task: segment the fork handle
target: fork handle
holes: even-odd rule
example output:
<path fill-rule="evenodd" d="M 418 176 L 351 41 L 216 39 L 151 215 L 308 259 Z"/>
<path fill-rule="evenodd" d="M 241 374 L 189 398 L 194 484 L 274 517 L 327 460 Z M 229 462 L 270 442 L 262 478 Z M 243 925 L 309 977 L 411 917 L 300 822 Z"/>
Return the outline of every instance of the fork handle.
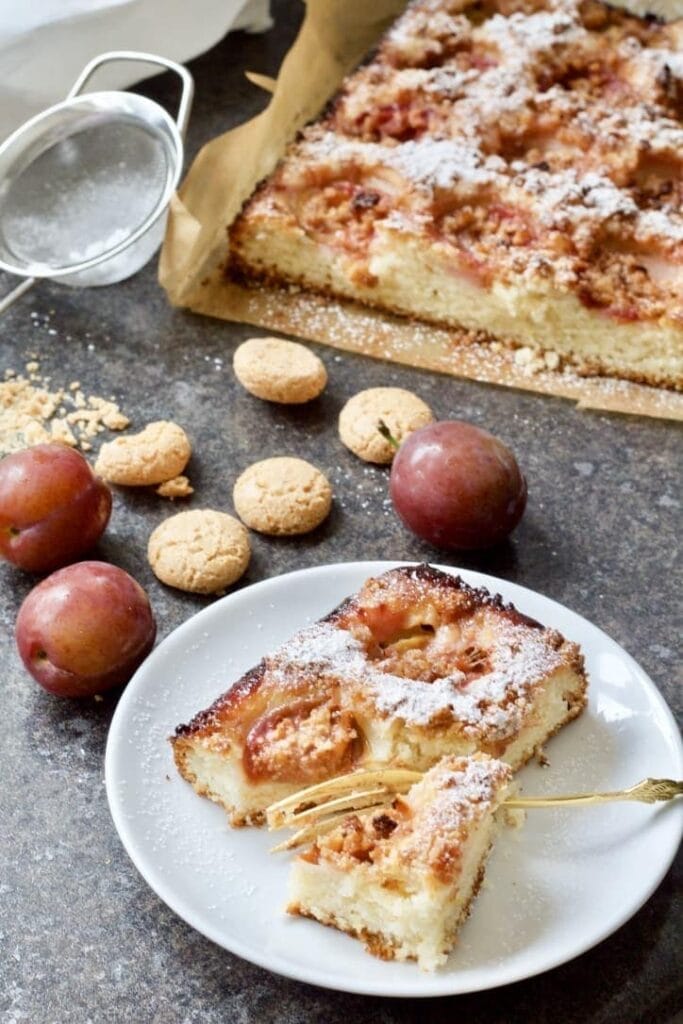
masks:
<path fill-rule="evenodd" d="M 588 794 L 572 794 L 548 797 L 511 798 L 505 801 L 505 806 L 515 808 L 528 808 L 571 805 L 586 805 L 620 801 L 634 801 L 651 803 L 670 800 L 683 793 L 683 781 L 649 778 L 625 790 Z"/>

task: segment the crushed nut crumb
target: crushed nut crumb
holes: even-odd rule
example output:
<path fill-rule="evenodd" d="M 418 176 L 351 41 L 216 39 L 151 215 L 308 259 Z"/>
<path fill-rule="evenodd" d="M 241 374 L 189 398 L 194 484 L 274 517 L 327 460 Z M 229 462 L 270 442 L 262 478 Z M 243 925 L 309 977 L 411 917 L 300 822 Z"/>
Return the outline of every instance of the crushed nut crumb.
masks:
<path fill-rule="evenodd" d="M 194 493 L 194 489 L 191 485 L 187 477 L 183 475 L 180 475 L 162 483 L 156 488 L 156 492 L 159 496 L 175 500 L 175 499 L 188 497 Z"/>
<path fill-rule="evenodd" d="M 130 424 L 116 403 L 96 397 L 87 397 L 80 389 L 80 382 L 72 382 L 68 389 L 49 390 L 49 377 L 40 377 L 38 360 L 34 359 L 26 364 L 27 378 L 11 368 L 5 369 L 0 382 L 0 456 L 37 444 L 58 441 L 87 451 L 91 447 L 87 439 L 96 435 L 100 429 L 121 430 Z M 73 384 L 78 384 L 78 389 L 73 389 Z"/>

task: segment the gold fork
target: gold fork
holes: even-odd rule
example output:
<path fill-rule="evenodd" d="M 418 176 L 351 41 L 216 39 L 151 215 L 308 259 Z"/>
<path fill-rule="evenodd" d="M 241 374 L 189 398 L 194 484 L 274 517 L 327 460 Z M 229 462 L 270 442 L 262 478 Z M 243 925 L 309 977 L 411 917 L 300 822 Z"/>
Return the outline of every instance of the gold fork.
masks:
<path fill-rule="evenodd" d="M 350 813 L 357 813 L 363 816 L 372 813 L 398 795 L 405 793 L 423 777 L 423 773 L 406 769 L 392 769 L 384 768 L 349 773 L 303 789 L 271 805 L 266 812 L 268 827 L 272 830 L 288 827 L 299 829 L 290 839 L 274 847 L 275 851 L 294 848 L 330 830 Z M 647 778 L 625 789 L 606 792 L 557 795 L 545 797 L 509 797 L 502 806 L 513 809 L 527 809 L 562 806 L 581 806 L 617 801 L 636 801 L 650 803 L 670 800 L 683 793 L 683 781 Z"/>

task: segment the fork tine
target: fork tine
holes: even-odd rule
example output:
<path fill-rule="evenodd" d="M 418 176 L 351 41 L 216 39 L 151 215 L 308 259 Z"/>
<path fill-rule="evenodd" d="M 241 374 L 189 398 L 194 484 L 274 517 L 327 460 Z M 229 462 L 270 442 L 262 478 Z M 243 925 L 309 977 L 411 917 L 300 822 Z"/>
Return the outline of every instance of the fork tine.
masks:
<path fill-rule="evenodd" d="M 350 773 L 303 789 L 271 805 L 266 812 L 269 828 L 274 829 L 284 827 L 297 812 L 297 808 L 301 807 L 306 811 L 337 798 L 356 793 L 362 795 L 375 786 L 381 786 L 388 792 L 397 792 L 399 788 L 405 790 L 422 778 L 422 773 L 406 769 L 388 769 L 384 768 Z"/>
<path fill-rule="evenodd" d="M 324 818 L 329 814 L 342 812 L 347 813 L 373 805 L 385 804 L 398 791 L 383 786 L 361 792 L 354 792 L 338 798 L 299 812 L 294 812 L 287 818 L 287 824 L 294 827 L 313 822 Z"/>
<path fill-rule="evenodd" d="M 284 851 L 298 847 L 318 837 L 331 831 L 349 817 L 348 812 L 342 812 L 333 815 L 323 821 L 317 821 L 302 828 L 269 850 L 273 853 Z M 362 820 L 373 813 L 377 807 L 382 807 L 380 802 L 357 812 L 356 816 Z"/>

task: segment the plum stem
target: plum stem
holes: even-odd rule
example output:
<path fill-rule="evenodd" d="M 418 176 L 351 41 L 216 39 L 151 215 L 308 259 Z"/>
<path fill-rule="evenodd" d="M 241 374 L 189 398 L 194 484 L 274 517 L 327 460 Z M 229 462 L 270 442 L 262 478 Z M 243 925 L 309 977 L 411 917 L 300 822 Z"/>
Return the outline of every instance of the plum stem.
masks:
<path fill-rule="evenodd" d="M 395 450 L 399 449 L 400 445 L 397 439 L 392 434 L 384 420 L 380 419 L 377 424 L 377 428 L 379 432 L 383 437 Z"/>

